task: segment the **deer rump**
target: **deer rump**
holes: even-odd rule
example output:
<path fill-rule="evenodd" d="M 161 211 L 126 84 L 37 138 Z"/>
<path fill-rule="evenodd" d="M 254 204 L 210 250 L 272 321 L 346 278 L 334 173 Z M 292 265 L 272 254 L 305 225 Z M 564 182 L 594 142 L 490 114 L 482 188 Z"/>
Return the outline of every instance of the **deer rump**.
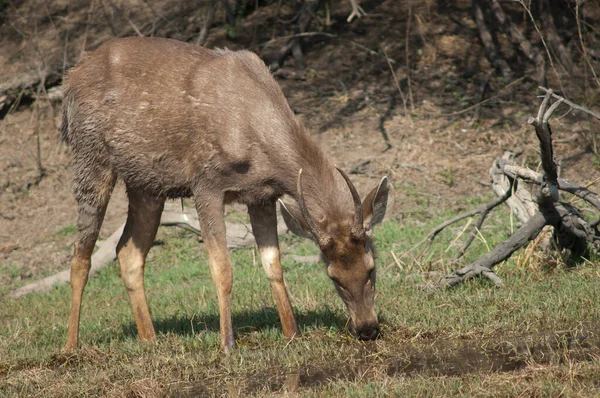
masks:
<path fill-rule="evenodd" d="M 350 313 L 352 329 L 364 340 L 378 336 L 379 324 L 374 308 L 375 268 L 371 231 L 385 216 L 389 189 L 386 177 L 362 200 L 347 175 L 332 165 L 292 112 L 281 90 L 262 61 L 253 53 L 246 51 L 210 50 L 168 39 L 146 38 L 128 38 L 111 41 L 90 53 L 66 75 L 64 86 L 62 136 L 72 147 L 73 159 L 74 195 L 78 203 L 78 235 L 71 267 L 72 294 L 67 343 L 68 350 L 77 346 L 81 303 L 91 264 L 90 259 L 116 178 L 121 178 L 126 184 L 129 201 L 128 219 L 117 250 L 121 274 L 130 299 L 140 338 L 150 341 L 155 335 L 143 287 L 143 274 L 146 257 L 156 234 L 165 199 L 193 196 L 219 302 L 221 345 L 226 351 L 234 345 L 230 305 L 232 269 L 227 251 L 223 205 L 236 201 L 247 205 L 262 264 L 270 282 L 285 337 L 291 338 L 299 333 L 283 279 L 277 235 L 276 199 L 287 193 L 292 200 L 280 207 L 284 218 L 292 233 L 314 240 L 324 255 L 327 272 Z"/>

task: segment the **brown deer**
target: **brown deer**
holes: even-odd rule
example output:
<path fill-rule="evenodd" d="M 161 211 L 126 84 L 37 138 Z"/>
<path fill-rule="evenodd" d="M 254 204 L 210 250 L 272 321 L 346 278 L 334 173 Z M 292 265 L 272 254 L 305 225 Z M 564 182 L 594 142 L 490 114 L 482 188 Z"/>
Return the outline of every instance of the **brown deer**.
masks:
<path fill-rule="evenodd" d="M 150 340 L 156 337 L 145 296 L 143 277 L 145 260 L 156 234 L 165 200 L 169 198 L 193 197 L 209 259 L 210 270 L 218 295 L 221 347 L 227 352 L 234 344 L 230 305 L 232 270 L 226 244 L 224 205 L 234 201 L 247 205 L 262 264 L 270 282 L 285 337 L 292 338 L 299 333 L 283 279 L 276 226 L 276 201 L 285 194 L 294 199 L 280 206 L 284 218 L 292 233 L 315 240 L 323 253 L 328 273 L 349 311 L 353 330 L 361 339 L 375 339 L 379 332 L 378 318 L 374 310 L 375 268 L 370 232 L 373 226 L 382 221 L 386 210 L 389 187 L 385 176 L 363 202 L 346 174 L 332 165 L 292 112 L 280 88 L 258 56 L 248 51 L 212 50 L 168 39 L 148 38 L 128 38 L 111 41 L 90 53 L 65 77 L 62 128 L 63 137 L 72 147 L 75 198 L 78 204 L 78 233 L 71 268 L 72 297 L 66 349 L 77 347 L 82 293 L 87 282 L 91 256 L 116 178 L 121 178 L 126 185 L 129 204 L 126 226 L 117 248 L 118 260 L 141 340 Z"/>

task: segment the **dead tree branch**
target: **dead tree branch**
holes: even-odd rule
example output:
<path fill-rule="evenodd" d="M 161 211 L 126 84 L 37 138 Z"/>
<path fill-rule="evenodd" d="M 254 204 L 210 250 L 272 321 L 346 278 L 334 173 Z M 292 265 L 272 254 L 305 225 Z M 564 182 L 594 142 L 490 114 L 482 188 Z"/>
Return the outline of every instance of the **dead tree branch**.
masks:
<path fill-rule="evenodd" d="M 600 114 L 597 113 L 592 111 L 585 107 L 574 103 L 555 93 L 553 91 L 541 86 L 540 85 L 539 89 L 545 92 L 546 92 L 550 91 L 553 98 L 560 100 L 566 105 L 576 110 L 578 110 L 590 115 L 599 120 L 600 120 Z"/>
<path fill-rule="evenodd" d="M 524 198 L 529 201 L 527 205 L 520 204 L 524 210 L 519 210 L 519 215 L 525 223 L 507 239 L 471 264 L 443 277 L 439 281 L 439 286 L 450 287 L 477 276 L 484 276 L 492 280 L 495 285 L 501 285 L 501 280 L 493 271 L 494 266 L 507 259 L 515 252 L 537 237 L 546 226 L 554 227 L 554 234 L 558 247 L 572 249 L 578 253 L 585 253 L 586 241 L 600 254 L 600 235 L 596 228 L 600 220 L 590 223 L 586 222 L 581 212 L 575 207 L 568 203 L 559 202 L 559 190 L 568 192 L 581 198 L 600 210 L 600 197 L 588 189 L 558 178 L 558 169 L 553 157 L 552 136 L 549 120 L 553 113 L 561 104 L 566 103 L 565 99 L 559 96 L 555 102 L 551 103 L 553 96 L 552 90 L 543 89 L 546 93 L 535 118 L 530 118 L 529 122 L 534 128 L 540 144 L 540 151 L 543 173 L 539 173 L 529 169 L 511 164 L 510 159 L 505 157 L 495 161 L 490 173 L 494 177 L 499 175 L 509 179 L 511 185 L 506 189 L 499 186 L 495 188 L 497 193 L 501 192 L 501 197 L 486 206 L 490 208 L 485 212 L 479 208 L 455 217 L 435 228 L 419 245 L 434 238 L 443 228 L 471 214 L 482 213 L 464 247 L 454 258 L 458 259 L 463 255 L 474 238 L 474 234 L 480 229 L 488 212 L 498 204 L 506 202 L 513 192 L 518 195 L 518 182 L 523 180 L 523 184 L 532 183 L 539 186 L 537 195 Z"/>
<path fill-rule="evenodd" d="M 554 161 L 552 145 L 552 135 L 548 120 L 553 113 L 564 100 L 560 99 L 549 107 L 548 106 L 553 90 L 548 90 L 540 107 L 536 118 L 529 118 L 528 123 L 535 127 L 536 134 L 540 144 L 540 153 L 544 175 L 550 195 L 555 202 L 558 201 L 558 175 L 557 166 Z M 542 189 L 546 189 L 543 185 Z"/>
<path fill-rule="evenodd" d="M 489 28 L 486 23 L 482 6 L 482 0 L 472 0 L 472 8 L 473 18 L 477 26 L 480 38 L 488 58 L 494 67 L 499 70 L 506 81 L 513 81 L 513 73 L 508 63 L 500 55 L 500 53 L 495 43 Z"/>
<path fill-rule="evenodd" d="M 512 42 L 517 45 L 523 54 L 531 61 L 535 64 L 536 70 L 535 80 L 541 85 L 544 85 L 546 80 L 545 71 L 546 62 L 543 55 L 540 50 L 532 45 L 530 41 L 526 38 L 522 32 L 512 21 L 510 17 L 504 11 L 500 3 L 500 2 L 491 1 L 489 5 L 494 15 L 501 26 L 505 28 L 508 32 Z"/>
<path fill-rule="evenodd" d="M 196 42 L 197 45 L 204 45 L 205 42 L 208 35 L 208 32 L 212 26 L 215 14 L 215 9 L 216 7 L 215 0 L 209 0 L 208 8 L 203 23 L 202 27 Z"/>
<path fill-rule="evenodd" d="M 347 21 L 349 24 L 356 17 L 360 18 L 359 19 L 363 16 L 367 15 L 365 11 L 362 8 L 357 2 L 357 0 L 350 0 L 352 7 L 352 11 L 350 15 L 348 16 Z"/>
<path fill-rule="evenodd" d="M 476 223 L 472 228 L 469 236 L 460 250 L 454 257 L 454 261 L 460 259 L 465 253 L 473 241 L 476 236 L 478 232 L 481 228 L 487 216 L 494 208 L 507 201 L 511 197 L 513 192 L 513 187 L 511 183 L 511 187 L 507 189 L 504 195 L 487 204 L 483 209 Z"/>
<path fill-rule="evenodd" d="M 547 223 L 547 219 L 543 214 L 538 212 L 509 238 L 497 246 L 491 251 L 477 260 L 472 264 L 443 277 L 439 282 L 443 287 L 450 287 L 464 281 L 480 275 L 488 277 L 497 285 L 501 285 L 500 280 L 493 271 L 493 267 L 497 264 L 509 258 L 513 253 L 521 248 L 536 237 Z"/>
<path fill-rule="evenodd" d="M 39 70 L 24 73 L 12 79 L 10 79 L 0 84 L 0 120 L 4 116 L 15 102 L 33 98 L 37 93 L 37 88 L 42 84 L 45 89 L 59 85 L 63 77 L 60 72 L 62 69 L 62 64 L 60 67 L 52 68 L 47 67 L 40 72 Z"/>
<path fill-rule="evenodd" d="M 446 221 L 440 224 L 430 231 L 427 236 L 409 250 L 408 253 L 413 251 L 428 241 L 430 245 L 440 232 L 441 232 L 447 227 L 466 218 L 472 217 L 481 213 L 480 220 L 485 218 L 490 211 L 507 200 L 512 195 L 512 190 L 508 189 L 503 197 L 499 198 L 470 211 L 462 213 L 449 220 Z M 480 228 L 483 222 L 482 220 L 478 228 Z M 467 244 L 463 251 L 469 246 Z"/>
<path fill-rule="evenodd" d="M 600 211 L 600 196 L 586 188 L 575 184 L 568 180 L 559 178 L 558 181 L 558 189 L 574 195 L 582 199 L 590 204 Z M 544 183 L 542 174 L 536 172 L 530 169 L 501 162 L 500 168 L 503 173 L 512 178 L 518 178 L 522 180 L 540 185 Z"/>

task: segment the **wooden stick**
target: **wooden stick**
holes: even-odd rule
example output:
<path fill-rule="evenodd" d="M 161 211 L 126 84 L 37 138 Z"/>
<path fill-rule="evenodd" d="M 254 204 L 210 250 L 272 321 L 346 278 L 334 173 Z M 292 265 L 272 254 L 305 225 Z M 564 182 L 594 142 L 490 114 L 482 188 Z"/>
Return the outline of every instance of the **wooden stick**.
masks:
<path fill-rule="evenodd" d="M 193 208 L 185 207 L 183 211 L 179 210 L 172 210 L 172 208 L 177 206 L 168 205 L 163 213 L 161 219 L 161 226 L 177 226 L 199 235 L 201 234 L 198 220 L 196 212 Z M 124 223 L 105 240 L 97 251 L 91 257 L 92 265 L 90 271 L 90 276 L 106 266 L 116 258 L 116 247 L 124 229 Z M 54 286 L 69 282 L 70 278 L 70 270 L 65 270 L 58 273 L 40 280 L 21 287 L 8 293 L 8 297 L 17 298 L 32 293 L 39 293 L 51 291 Z M 228 248 L 237 248 L 255 245 L 254 237 L 249 227 L 243 224 L 226 223 Z M 287 232 L 287 228 L 282 220 L 278 220 L 278 233 L 281 234 Z"/>

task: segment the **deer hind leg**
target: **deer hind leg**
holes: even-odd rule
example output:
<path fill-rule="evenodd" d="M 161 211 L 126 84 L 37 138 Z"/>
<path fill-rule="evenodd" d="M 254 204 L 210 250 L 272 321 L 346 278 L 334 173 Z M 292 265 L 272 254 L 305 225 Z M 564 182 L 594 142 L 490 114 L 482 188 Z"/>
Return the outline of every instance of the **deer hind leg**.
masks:
<path fill-rule="evenodd" d="M 281 266 L 277 232 L 277 227 L 276 206 L 274 202 L 263 206 L 249 206 L 248 209 L 253 230 L 254 235 L 259 249 L 262 265 L 270 282 L 272 288 L 274 300 L 281 320 L 283 332 L 285 337 L 290 339 L 300 334 L 292 309 L 287 292 L 283 276 L 283 271 Z"/>
<path fill-rule="evenodd" d="M 78 344 L 80 314 L 83 292 L 88 280 L 89 271 L 91 267 L 91 257 L 115 182 L 116 176 L 108 167 L 101 165 L 90 165 L 75 156 L 73 161 L 74 179 L 74 194 L 78 204 L 78 214 L 77 223 L 78 235 L 74 249 L 74 255 L 71 265 L 70 279 L 71 287 L 71 305 L 68 329 L 68 335 L 65 349 L 70 350 L 76 348 Z"/>
<path fill-rule="evenodd" d="M 152 340 L 156 338 L 144 290 L 144 269 L 146 257 L 154 241 L 159 224 L 161 215 L 164 205 L 164 200 L 143 195 L 134 191 L 128 191 L 129 206 L 127 222 L 122 236 L 117 246 L 117 256 L 121 271 L 121 275 L 130 300 L 140 339 L 145 340 Z"/>
<path fill-rule="evenodd" d="M 203 240 L 208 253 L 210 270 L 213 281 L 217 291 L 220 319 L 220 340 L 221 348 L 227 353 L 235 346 L 231 315 L 231 294 L 233 279 L 232 267 L 227 249 L 226 232 L 224 217 L 224 208 L 223 197 L 204 193 L 195 194 L 196 206 Z"/>

